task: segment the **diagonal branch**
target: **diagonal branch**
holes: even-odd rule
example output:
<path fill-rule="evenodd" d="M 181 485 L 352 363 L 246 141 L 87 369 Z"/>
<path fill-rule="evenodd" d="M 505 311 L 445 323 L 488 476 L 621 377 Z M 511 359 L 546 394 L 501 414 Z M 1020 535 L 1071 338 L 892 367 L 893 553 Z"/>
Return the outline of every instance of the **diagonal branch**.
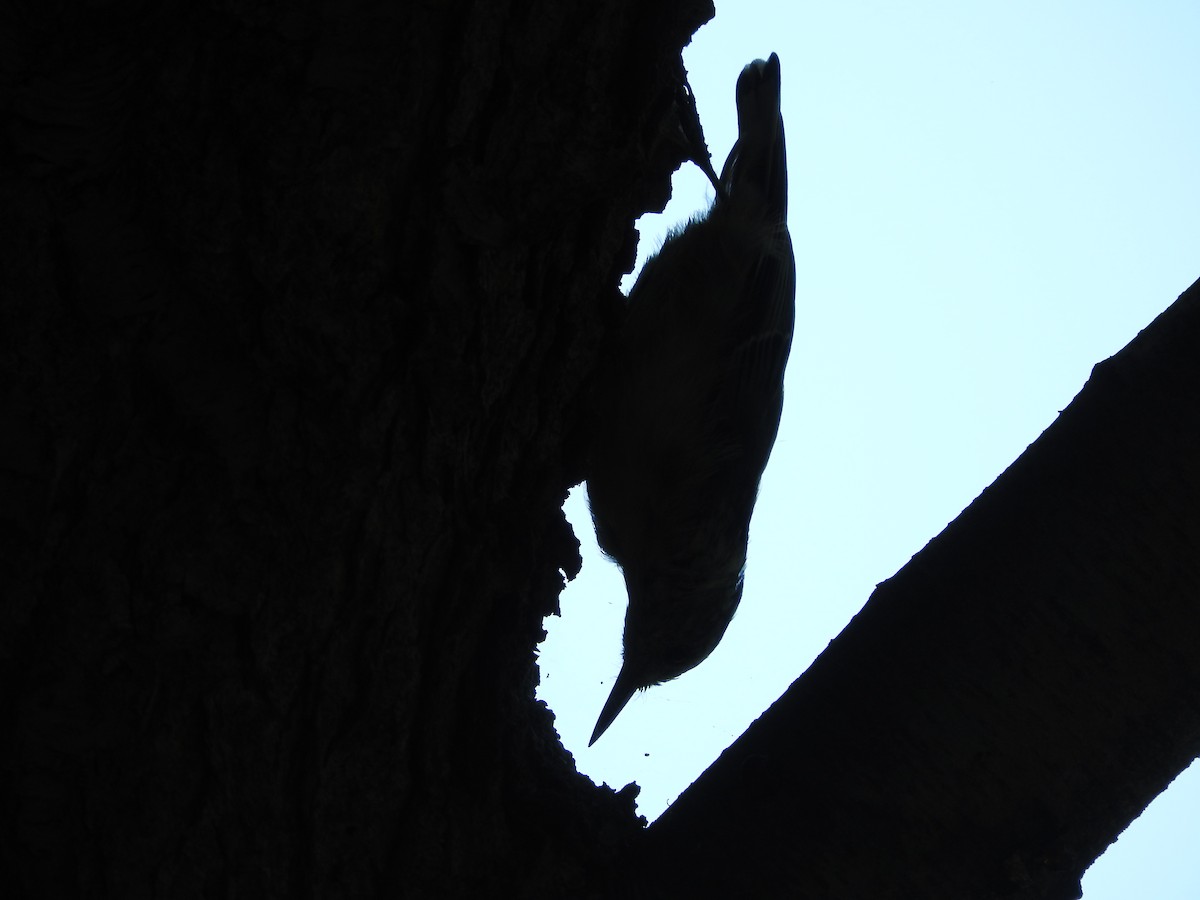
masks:
<path fill-rule="evenodd" d="M 1200 751 L 1200 438 L 1200 285 L 1199 281 L 1120 353 L 1096 366 L 1086 387 L 1051 427 L 964 512 L 894 577 L 879 586 L 864 609 L 803 676 L 648 830 L 642 882 L 691 896 L 974 897 L 1078 897 L 1081 873 Z"/>

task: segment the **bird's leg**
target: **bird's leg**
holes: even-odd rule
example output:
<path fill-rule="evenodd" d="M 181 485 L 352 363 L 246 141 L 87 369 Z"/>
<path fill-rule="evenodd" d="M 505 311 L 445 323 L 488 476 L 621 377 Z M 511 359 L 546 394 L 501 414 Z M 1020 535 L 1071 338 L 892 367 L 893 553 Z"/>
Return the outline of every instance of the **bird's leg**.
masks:
<path fill-rule="evenodd" d="M 695 97 L 681 64 L 681 76 L 676 107 L 685 149 L 690 160 L 705 174 L 713 185 L 719 199 L 726 199 L 726 192 L 712 165 L 711 156 L 705 140 L 696 105 Z"/>

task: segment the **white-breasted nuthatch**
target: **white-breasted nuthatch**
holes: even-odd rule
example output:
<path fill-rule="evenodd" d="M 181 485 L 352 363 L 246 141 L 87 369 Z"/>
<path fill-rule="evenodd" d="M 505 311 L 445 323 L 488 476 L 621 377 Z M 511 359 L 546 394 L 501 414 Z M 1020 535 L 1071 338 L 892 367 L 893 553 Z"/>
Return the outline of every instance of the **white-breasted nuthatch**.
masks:
<path fill-rule="evenodd" d="M 778 56 L 746 65 L 736 84 L 739 136 L 724 165 L 713 207 L 667 238 L 660 252 L 646 263 L 628 299 L 627 315 L 617 345 L 598 377 L 596 427 L 587 484 L 599 547 L 623 569 L 628 595 L 622 667 L 588 745 L 607 729 L 636 690 L 670 680 L 702 662 L 718 644 L 740 603 L 750 523 L 759 483 L 776 437 L 782 406 L 783 378 L 794 329 L 795 262 L 786 223 L 787 181 Z"/>

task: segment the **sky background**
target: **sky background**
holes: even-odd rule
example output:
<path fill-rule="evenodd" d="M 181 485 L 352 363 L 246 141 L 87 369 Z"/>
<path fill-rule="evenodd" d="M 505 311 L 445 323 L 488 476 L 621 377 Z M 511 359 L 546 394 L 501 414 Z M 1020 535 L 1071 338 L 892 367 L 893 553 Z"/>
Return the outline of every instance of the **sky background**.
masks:
<path fill-rule="evenodd" d="M 684 57 L 717 171 L 736 137 L 734 86 L 744 64 L 775 51 L 781 58 L 790 183 L 790 228 L 797 260 L 797 317 L 781 429 L 755 511 L 743 602 L 722 643 L 705 663 L 675 681 L 638 694 L 593 749 L 585 745 L 619 667 L 626 592 L 619 570 L 598 554 L 581 487 L 565 507 L 583 547 L 584 570 L 562 594 L 562 616 L 547 618 L 539 695 L 555 711 L 560 738 L 596 783 L 642 785 L 639 812 L 653 819 L 801 674 L 865 602 L 878 582 L 888 579 L 994 480 L 1067 406 L 1097 363 L 1121 349 L 1200 275 L 1200 2 L 767 3 L 718 1 L 717 18 L 699 31 Z M 1192 765 L 1086 874 L 1084 900 L 1200 898 L 1200 766 Z M 665 215 L 642 218 L 638 267 L 669 229 L 709 203 L 713 192 L 697 169 L 685 165 Z"/>

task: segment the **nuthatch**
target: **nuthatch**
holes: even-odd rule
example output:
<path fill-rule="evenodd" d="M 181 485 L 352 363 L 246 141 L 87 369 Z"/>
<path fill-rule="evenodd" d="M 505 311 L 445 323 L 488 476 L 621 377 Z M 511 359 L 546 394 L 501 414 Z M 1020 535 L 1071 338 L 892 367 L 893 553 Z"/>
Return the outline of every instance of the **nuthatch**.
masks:
<path fill-rule="evenodd" d="M 636 690 L 670 680 L 701 663 L 717 646 L 740 603 L 750 523 L 759 483 L 776 437 L 782 406 L 783 378 L 794 328 L 795 262 L 786 223 L 787 181 L 778 56 L 746 65 L 736 84 L 739 136 L 724 165 L 713 207 L 668 237 L 660 252 L 646 263 L 628 299 L 627 315 L 615 350 L 598 377 L 597 424 L 587 484 L 599 547 L 623 568 L 628 594 L 622 667 L 588 745 L 608 728 Z"/>

